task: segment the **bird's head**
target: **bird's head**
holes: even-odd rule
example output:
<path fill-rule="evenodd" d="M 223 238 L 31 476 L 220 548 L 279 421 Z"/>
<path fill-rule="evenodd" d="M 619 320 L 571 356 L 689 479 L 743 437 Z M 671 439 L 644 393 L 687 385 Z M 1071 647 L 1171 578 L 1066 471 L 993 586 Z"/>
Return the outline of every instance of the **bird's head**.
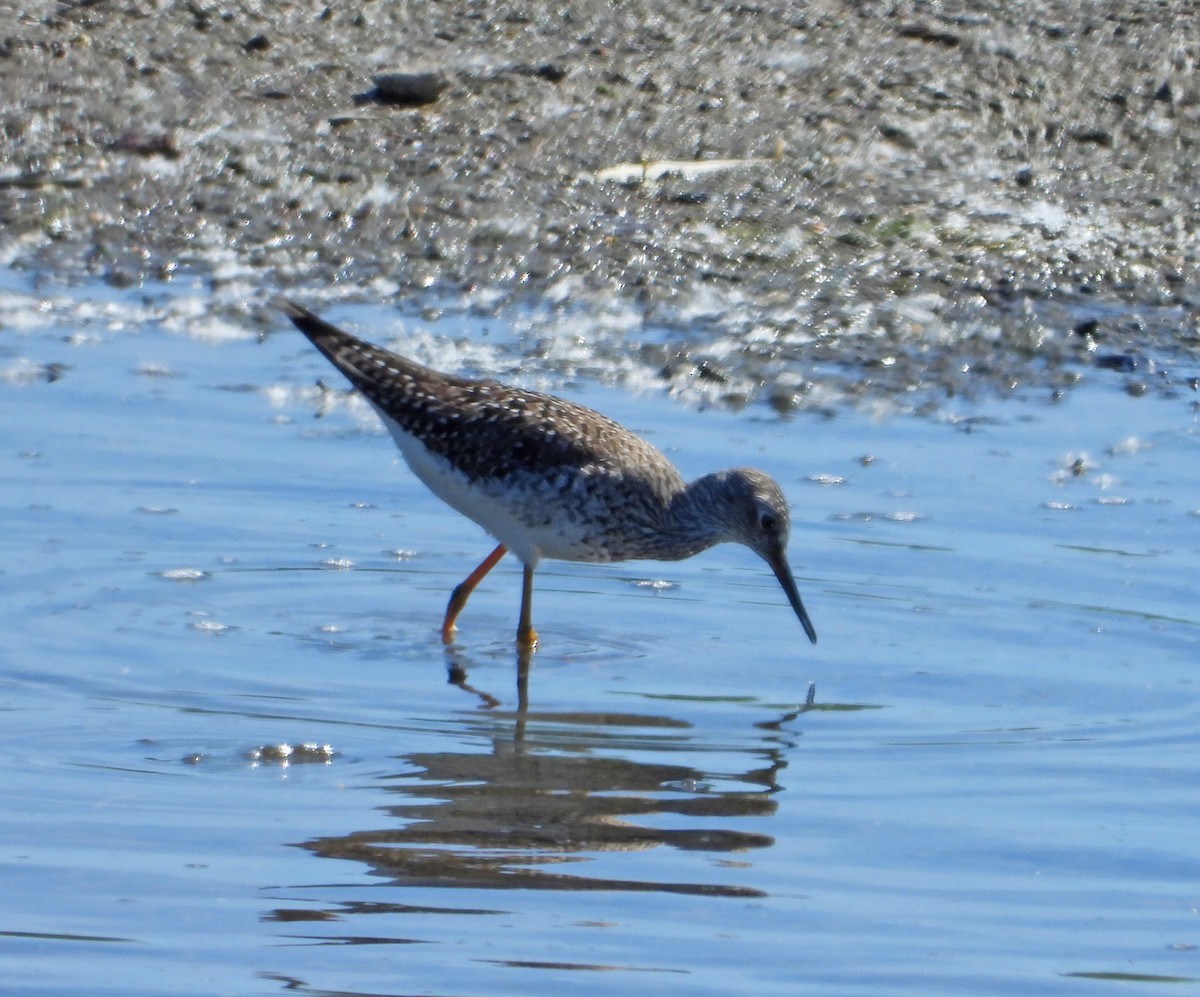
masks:
<path fill-rule="evenodd" d="M 723 518 L 729 540 L 743 544 L 763 558 L 772 569 L 810 640 L 816 644 L 816 632 L 803 605 L 787 559 L 787 548 L 790 531 L 790 516 L 786 500 L 778 485 L 768 474 L 752 469 L 740 468 L 720 473 L 724 510 Z"/>

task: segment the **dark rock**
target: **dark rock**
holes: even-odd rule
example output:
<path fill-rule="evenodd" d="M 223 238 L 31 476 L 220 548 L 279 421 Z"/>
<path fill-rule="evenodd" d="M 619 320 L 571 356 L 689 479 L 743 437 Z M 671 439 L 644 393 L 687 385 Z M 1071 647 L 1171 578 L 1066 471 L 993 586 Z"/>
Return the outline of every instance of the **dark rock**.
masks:
<path fill-rule="evenodd" d="M 910 150 L 914 150 L 918 147 L 916 142 L 909 133 L 900 127 L 888 124 L 880 124 L 879 129 L 880 133 L 889 141 L 901 148 Z"/>
<path fill-rule="evenodd" d="M 373 79 L 376 89 L 373 96 L 378 102 L 409 106 L 417 106 L 435 102 L 450 83 L 441 72 L 429 71 L 427 72 L 392 72 L 376 75 Z"/>
<path fill-rule="evenodd" d="M 1077 130 L 1071 133 L 1071 138 L 1076 142 L 1082 144 L 1093 144 L 1105 147 L 1113 147 L 1113 136 L 1111 132 L 1105 129 L 1097 127 Z"/>
<path fill-rule="evenodd" d="M 902 37 L 929 43 L 933 43 L 949 47 L 955 47 L 961 44 L 961 40 L 959 36 L 947 31 L 941 31 L 923 24 L 904 24 L 897 29 L 897 33 Z"/>
<path fill-rule="evenodd" d="M 1100 369 L 1112 370 L 1122 373 L 1132 373 L 1147 366 L 1146 358 L 1134 353 L 1122 353 L 1118 354 L 1103 354 L 1096 357 L 1093 364 Z"/>
<path fill-rule="evenodd" d="M 158 155 L 168 159 L 177 159 L 180 154 L 170 133 L 157 131 L 149 132 L 134 127 L 120 136 L 109 146 L 114 150 L 131 153 L 135 155 L 147 157 Z"/>
<path fill-rule="evenodd" d="M 544 63 L 546 64 L 534 65 L 522 64 L 515 67 L 513 71 L 519 74 L 539 78 L 556 84 L 561 82 L 568 76 L 568 70 L 559 64 L 555 63 Z"/>

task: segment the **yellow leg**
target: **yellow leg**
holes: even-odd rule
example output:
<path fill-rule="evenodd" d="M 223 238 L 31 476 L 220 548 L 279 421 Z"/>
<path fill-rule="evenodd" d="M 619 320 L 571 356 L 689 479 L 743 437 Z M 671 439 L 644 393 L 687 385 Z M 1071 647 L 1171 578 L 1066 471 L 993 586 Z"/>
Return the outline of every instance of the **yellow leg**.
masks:
<path fill-rule="evenodd" d="M 442 641 L 447 644 L 452 642 L 456 627 L 454 622 L 465 605 L 470 595 L 486 575 L 506 553 L 506 547 L 502 544 L 496 547 L 452 593 L 448 604 L 441 631 Z"/>
<path fill-rule="evenodd" d="M 531 609 L 534 568 L 528 565 L 524 565 L 520 618 L 517 633 L 517 643 L 519 647 L 532 650 L 537 647 L 538 637 L 532 625 L 531 616 Z"/>

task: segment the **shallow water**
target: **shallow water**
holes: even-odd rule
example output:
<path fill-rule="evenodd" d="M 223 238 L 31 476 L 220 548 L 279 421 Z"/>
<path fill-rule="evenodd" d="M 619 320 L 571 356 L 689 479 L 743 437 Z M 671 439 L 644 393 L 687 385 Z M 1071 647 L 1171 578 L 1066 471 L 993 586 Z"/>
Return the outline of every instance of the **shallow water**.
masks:
<path fill-rule="evenodd" d="M 581 383 L 553 386 L 647 434 L 691 475 L 738 462 L 764 467 L 793 501 L 792 563 L 821 642 L 810 648 L 769 572 L 746 551 L 723 547 L 681 564 L 543 565 L 534 604 L 542 645 L 533 662 L 527 715 L 516 711 L 513 638 L 520 569 L 504 561 L 470 601 L 452 655 L 435 632 L 449 591 L 491 547 L 476 528 L 439 505 L 395 460 L 393 446 L 304 339 L 278 327 L 263 343 L 231 326 L 168 321 L 136 296 L 88 286 L 39 308 L 21 287 L 11 293 L 0 348 L 3 497 L 0 707 L 4 716 L 0 989 L 13 994 L 507 994 L 675 990 L 698 994 L 1041 994 L 1191 992 L 1200 980 L 1196 555 L 1200 549 L 1200 438 L 1192 395 L 1129 396 L 1118 373 L 1094 370 L 1058 404 L 1033 396 L 949 409 L 930 419 L 705 412 Z M 349 317 L 382 341 L 401 330 L 394 318 L 357 309 Z M 312 743 L 286 760 L 259 749 Z M 449 667 L 466 670 L 465 688 L 446 682 Z"/>

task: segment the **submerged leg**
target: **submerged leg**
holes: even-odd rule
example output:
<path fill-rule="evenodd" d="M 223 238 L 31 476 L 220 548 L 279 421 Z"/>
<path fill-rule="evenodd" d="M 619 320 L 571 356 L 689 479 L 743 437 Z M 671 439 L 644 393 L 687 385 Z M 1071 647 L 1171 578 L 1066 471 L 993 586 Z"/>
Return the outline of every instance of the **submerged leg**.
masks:
<path fill-rule="evenodd" d="M 519 647 L 531 650 L 536 647 L 538 639 L 537 634 L 532 625 L 531 614 L 533 579 L 534 568 L 529 565 L 524 565 L 520 618 L 517 633 L 517 643 Z"/>
<path fill-rule="evenodd" d="M 447 644 L 451 643 L 454 635 L 456 618 L 465 605 L 470 595 L 480 582 L 504 555 L 508 549 L 501 543 L 482 561 L 466 579 L 453 590 L 448 604 L 441 631 L 442 641 Z"/>
<path fill-rule="evenodd" d="M 528 684 L 530 668 L 533 654 L 535 649 L 533 647 L 517 646 L 517 689 L 518 701 L 514 727 L 514 741 L 519 745 L 524 742 L 528 709 Z"/>

